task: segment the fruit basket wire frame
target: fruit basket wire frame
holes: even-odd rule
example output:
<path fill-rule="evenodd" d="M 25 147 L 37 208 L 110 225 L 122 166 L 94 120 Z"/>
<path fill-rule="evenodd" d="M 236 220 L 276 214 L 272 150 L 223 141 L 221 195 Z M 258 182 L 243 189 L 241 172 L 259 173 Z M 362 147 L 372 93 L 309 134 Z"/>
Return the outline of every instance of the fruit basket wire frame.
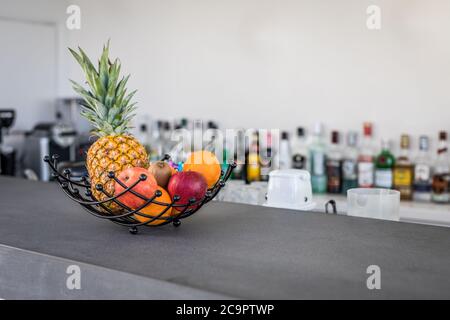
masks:
<path fill-rule="evenodd" d="M 99 184 L 94 187 L 108 197 L 100 201 L 93 196 L 89 179 L 87 176 L 83 176 L 77 181 L 74 180 L 70 169 L 58 170 L 58 161 L 59 155 L 45 156 L 43 160 L 47 163 L 51 170 L 52 176 L 59 184 L 64 192 L 70 199 L 79 204 L 88 212 L 98 218 L 109 220 L 119 225 L 128 227 L 131 234 L 137 234 L 139 226 L 158 227 L 171 223 L 176 227 L 180 226 L 181 220 L 190 216 L 196 212 L 205 204 L 213 199 L 225 185 L 236 165 L 235 161 L 228 165 L 227 171 L 221 171 L 221 175 L 213 187 L 209 188 L 202 199 L 196 199 L 192 198 L 186 203 L 179 203 L 181 197 L 175 194 L 170 203 L 161 202 L 156 199 L 162 195 L 161 191 L 157 190 L 152 197 L 149 198 L 133 190 L 138 184 L 147 179 L 146 175 L 142 174 L 137 181 L 128 187 L 116 177 L 116 174 L 112 171 L 108 173 L 108 177 L 122 186 L 124 190 L 116 195 L 110 194 L 104 190 L 103 185 Z M 118 198 L 128 192 L 143 200 L 144 204 L 135 209 L 130 208 L 121 202 Z M 151 215 L 140 212 L 143 208 L 151 204 L 154 204 L 165 207 L 158 214 Z M 121 209 L 118 213 L 113 212 L 105 203 L 113 202 L 118 205 Z M 178 211 L 175 215 L 165 216 L 163 215 L 172 208 Z M 149 219 L 146 221 L 140 221 L 134 217 L 137 215 Z M 165 155 L 162 160 L 166 161 L 170 159 L 170 155 Z M 156 225 L 151 223 L 155 221 L 159 222 Z"/>

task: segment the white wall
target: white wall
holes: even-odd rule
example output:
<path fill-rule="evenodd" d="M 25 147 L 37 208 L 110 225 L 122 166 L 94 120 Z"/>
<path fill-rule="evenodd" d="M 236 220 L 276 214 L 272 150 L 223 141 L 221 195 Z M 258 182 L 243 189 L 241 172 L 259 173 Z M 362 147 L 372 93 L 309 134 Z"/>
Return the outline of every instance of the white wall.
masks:
<path fill-rule="evenodd" d="M 174 118 L 185 116 L 190 118 L 219 119 L 225 127 L 263 127 L 291 129 L 298 125 L 310 127 L 317 120 L 323 120 L 330 129 L 360 129 L 362 120 L 375 121 L 377 135 L 396 139 L 400 133 L 429 134 L 435 137 L 439 129 L 450 130 L 450 2 L 446 0 L 166 0 L 79 0 L 71 2 L 80 4 L 82 12 L 82 30 L 65 32 L 66 42 L 72 46 L 80 45 L 91 55 L 99 55 L 103 43 L 111 37 L 113 55 L 121 57 L 125 71 L 132 74 L 130 86 L 138 89 L 139 113 L 155 117 Z M 61 70 L 68 72 L 60 77 L 60 95 L 71 95 L 72 91 L 65 78 L 82 79 L 79 69 L 62 47 Z M 382 30 L 370 32 L 366 27 L 366 7 L 371 4 L 380 5 L 382 12 Z M 51 3 L 58 8 L 57 19 L 61 19 L 60 4 L 56 5 L 54 1 L 31 1 L 27 3 Z"/>
<path fill-rule="evenodd" d="M 55 25 L 16 20 L 0 19 L 0 42 L 2 46 L 0 53 L 0 69 L 4 76 L 0 77 L 0 88 L 8 90 L 1 90 L 0 99 L 0 108 L 11 108 L 17 111 L 14 127 L 22 129 L 32 128 L 37 121 L 45 122 L 49 120 L 49 114 L 52 115 L 57 93 L 57 52 L 56 29 Z"/>
<path fill-rule="evenodd" d="M 39 121 L 53 121 L 55 112 L 56 100 L 63 90 L 61 84 L 66 82 L 69 73 L 68 69 L 69 65 L 64 48 L 68 46 L 65 24 L 66 16 L 65 12 L 68 4 L 67 0 L 0 0 L 0 43 L 1 52 L 0 71 L 2 76 L 0 90 L 0 108 L 15 108 L 17 112 L 17 117 L 14 129 L 29 130 Z"/>

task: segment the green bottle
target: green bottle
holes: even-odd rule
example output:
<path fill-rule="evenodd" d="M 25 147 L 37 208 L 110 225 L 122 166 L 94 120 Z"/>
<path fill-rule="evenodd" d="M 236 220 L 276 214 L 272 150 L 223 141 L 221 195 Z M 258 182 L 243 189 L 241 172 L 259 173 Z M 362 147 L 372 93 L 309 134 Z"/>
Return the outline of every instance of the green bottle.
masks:
<path fill-rule="evenodd" d="M 389 142 L 383 139 L 381 151 L 375 159 L 375 187 L 380 188 L 384 188 L 391 189 L 393 186 L 393 171 L 395 164 L 395 158 L 389 149 Z"/>
<path fill-rule="evenodd" d="M 310 168 L 312 189 L 313 193 L 319 194 L 327 192 L 327 177 L 325 168 L 326 158 L 326 146 L 322 136 L 323 134 L 323 128 L 321 123 L 316 123 L 312 140 L 311 144 L 309 148 L 310 160 L 309 162 Z"/>
<path fill-rule="evenodd" d="M 347 133 L 347 147 L 344 153 L 344 157 L 342 165 L 342 171 L 343 181 L 342 192 L 346 195 L 348 190 L 354 188 L 358 188 L 357 163 L 358 154 L 357 143 L 357 133 L 353 131 Z"/>

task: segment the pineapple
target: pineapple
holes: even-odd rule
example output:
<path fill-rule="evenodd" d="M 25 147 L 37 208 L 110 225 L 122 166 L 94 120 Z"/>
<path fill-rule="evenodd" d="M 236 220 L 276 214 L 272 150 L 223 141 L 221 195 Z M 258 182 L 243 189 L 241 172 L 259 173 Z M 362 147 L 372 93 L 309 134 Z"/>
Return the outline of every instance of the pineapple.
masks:
<path fill-rule="evenodd" d="M 86 77 L 88 89 L 73 81 L 73 89 L 84 98 L 81 114 L 95 127 L 93 133 L 99 137 L 92 145 L 87 152 L 86 166 L 90 177 L 93 196 L 98 200 L 104 200 L 109 197 L 96 189 L 96 184 L 101 184 L 105 192 L 110 195 L 114 194 L 115 181 L 107 176 L 110 171 L 114 171 L 117 176 L 122 170 L 132 167 L 139 167 L 148 168 L 149 164 L 148 157 L 144 146 L 139 143 L 136 138 L 129 134 L 130 122 L 134 116 L 135 104 L 130 102 L 136 91 L 127 94 L 126 86 L 129 76 L 123 77 L 119 80 L 119 75 L 121 67 L 120 62 L 117 58 L 112 64 L 109 58 L 109 41 L 103 48 L 102 54 L 96 69 L 83 50 L 79 48 L 79 52 L 69 49 L 82 68 Z M 104 205 L 113 212 L 117 213 L 121 211 L 121 207 L 112 201 Z"/>

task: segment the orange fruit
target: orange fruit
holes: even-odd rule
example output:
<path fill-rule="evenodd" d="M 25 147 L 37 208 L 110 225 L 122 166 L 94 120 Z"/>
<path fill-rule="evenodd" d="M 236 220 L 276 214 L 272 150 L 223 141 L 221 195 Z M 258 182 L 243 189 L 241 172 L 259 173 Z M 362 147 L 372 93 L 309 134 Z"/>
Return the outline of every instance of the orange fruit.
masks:
<path fill-rule="evenodd" d="M 208 151 L 203 150 L 201 151 L 192 152 L 187 158 L 183 166 L 183 171 L 194 171 L 200 173 L 206 180 L 209 188 L 213 187 L 219 179 L 221 174 L 221 166 L 216 156 L 212 153 Z"/>
<path fill-rule="evenodd" d="M 167 207 L 167 206 L 154 203 L 151 203 L 139 211 L 141 213 L 153 216 L 154 217 L 159 216 Z M 157 197 L 153 200 L 161 203 L 165 203 L 170 204 L 172 201 L 170 196 L 167 191 L 162 188 L 158 186 L 157 190 L 161 191 L 162 195 L 159 197 Z M 150 225 L 158 225 L 163 223 L 167 221 L 167 220 L 161 218 L 167 218 L 173 216 L 173 208 L 169 208 L 161 217 L 147 224 Z M 134 213 L 134 218 L 141 222 L 146 222 L 151 220 L 153 218 L 148 218 Z"/>

